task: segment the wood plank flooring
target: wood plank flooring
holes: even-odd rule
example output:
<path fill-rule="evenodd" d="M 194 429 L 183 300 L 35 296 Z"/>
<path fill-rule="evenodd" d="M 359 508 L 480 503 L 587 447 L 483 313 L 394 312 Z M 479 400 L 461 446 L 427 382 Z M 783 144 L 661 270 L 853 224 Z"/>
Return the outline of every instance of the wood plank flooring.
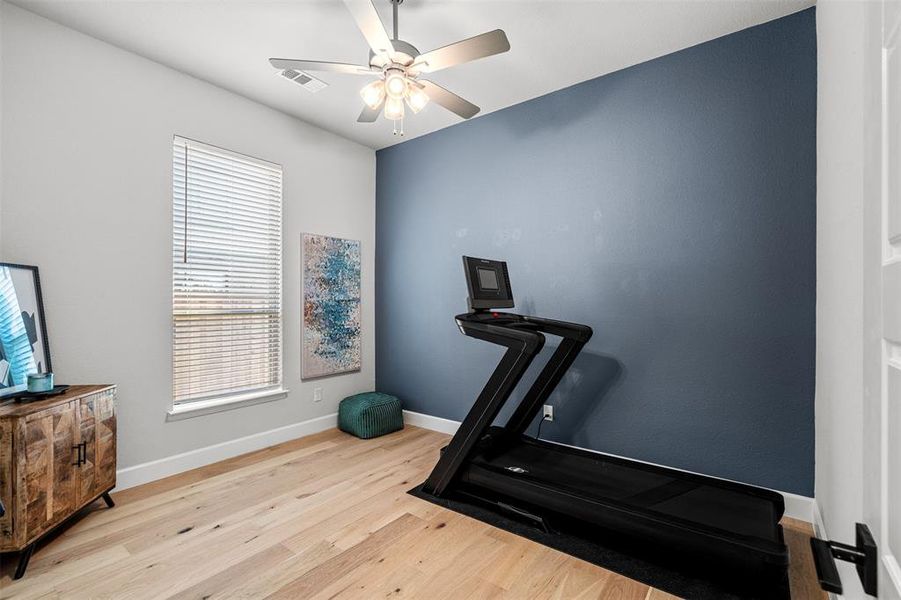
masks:
<path fill-rule="evenodd" d="M 665 600 L 674 597 L 640 583 L 408 495 L 406 491 L 427 476 L 448 436 L 410 426 L 401 432 L 366 442 L 331 430 L 114 494 L 117 506 L 109 511 L 96 502 L 83 518 L 37 550 L 23 580 L 11 581 L 15 555 L 6 555 L 0 569 L 0 598 L 230 599 L 461 598 L 551 598 Z M 794 598 L 821 598 L 807 549 L 809 524 L 787 520 L 786 533 L 793 557 L 790 575 Z"/>

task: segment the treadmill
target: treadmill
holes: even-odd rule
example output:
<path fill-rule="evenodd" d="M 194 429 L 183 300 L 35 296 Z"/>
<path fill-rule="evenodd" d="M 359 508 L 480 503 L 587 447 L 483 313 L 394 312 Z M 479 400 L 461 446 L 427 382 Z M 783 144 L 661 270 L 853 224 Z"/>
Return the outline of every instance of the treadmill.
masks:
<path fill-rule="evenodd" d="M 456 316 L 456 322 L 463 335 L 507 347 L 505 354 L 421 489 L 438 498 L 468 497 L 516 519 L 528 521 L 550 533 L 563 532 L 650 558 L 654 561 L 713 580 L 724 579 L 747 590 L 786 580 L 788 553 L 780 523 L 784 510 L 783 496 L 770 490 L 532 438 L 524 434 L 592 334 L 590 326 L 492 310 L 515 306 L 506 263 L 463 256 L 471 312 Z M 492 424 L 545 341 L 545 333 L 562 339 L 504 427 Z"/>

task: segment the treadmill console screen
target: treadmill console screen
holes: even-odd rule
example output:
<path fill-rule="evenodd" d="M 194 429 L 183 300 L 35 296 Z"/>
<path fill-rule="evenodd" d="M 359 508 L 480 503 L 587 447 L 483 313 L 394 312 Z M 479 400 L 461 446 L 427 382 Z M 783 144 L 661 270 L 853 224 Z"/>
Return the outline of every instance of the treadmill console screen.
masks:
<path fill-rule="evenodd" d="M 469 294 L 469 302 L 471 310 L 484 310 L 494 308 L 512 308 L 514 304 L 506 263 L 501 261 L 468 257 L 464 256 L 463 260 Z"/>
<path fill-rule="evenodd" d="M 479 283 L 481 288 L 485 290 L 491 290 L 493 291 L 498 290 L 498 282 L 496 270 L 482 267 L 477 267 L 477 271 L 479 276 Z"/>

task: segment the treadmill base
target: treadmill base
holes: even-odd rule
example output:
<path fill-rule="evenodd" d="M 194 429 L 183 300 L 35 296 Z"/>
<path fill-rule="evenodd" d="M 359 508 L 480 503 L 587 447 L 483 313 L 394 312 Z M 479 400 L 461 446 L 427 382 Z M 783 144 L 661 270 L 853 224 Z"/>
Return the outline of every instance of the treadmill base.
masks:
<path fill-rule="evenodd" d="M 718 581 L 705 578 L 699 573 L 690 573 L 649 557 L 630 553 L 613 542 L 608 546 L 593 543 L 581 537 L 568 534 L 565 528 L 552 528 L 550 533 L 540 529 L 531 518 L 516 518 L 514 511 L 501 511 L 486 502 L 458 492 L 451 492 L 449 496 L 439 498 L 422 491 L 421 484 L 408 492 L 414 496 L 565 553 L 661 590 L 681 597 L 694 599 L 755 600 L 759 599 L 776 600 L 790 600 L 790 590 L 787 575 L 777 577 L 764 588 L 751 591 L 732 589 L 728 580 Z"/>

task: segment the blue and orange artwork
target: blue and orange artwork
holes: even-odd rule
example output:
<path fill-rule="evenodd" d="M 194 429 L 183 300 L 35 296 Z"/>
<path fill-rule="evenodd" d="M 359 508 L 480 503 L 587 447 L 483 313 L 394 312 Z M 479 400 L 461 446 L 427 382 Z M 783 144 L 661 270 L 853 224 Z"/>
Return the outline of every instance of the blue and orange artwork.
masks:
<path fill-rule="evenodd" d="M 302 378 L 306 379 L 360 370 L 361 362 L 361 252 L 359 241 L 303 233 L 302 248 L 303 272 L 303 325 L 302 348 Z"/>

